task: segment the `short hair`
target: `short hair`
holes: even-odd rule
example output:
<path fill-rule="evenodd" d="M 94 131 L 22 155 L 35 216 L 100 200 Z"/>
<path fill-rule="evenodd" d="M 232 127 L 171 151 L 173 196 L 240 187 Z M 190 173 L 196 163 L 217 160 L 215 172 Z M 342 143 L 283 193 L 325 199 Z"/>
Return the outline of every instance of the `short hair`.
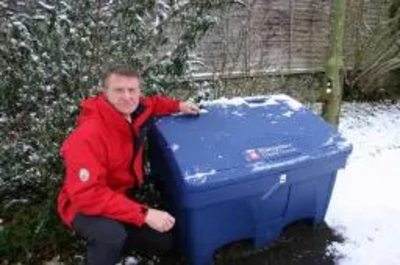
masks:
<path fill-rule="evenodd" d="M 128 67 L 129 66 L 118 65 L 116 66 L 112 66 L 107 68 L 103 73 L 101 79 L 102 85 L 105 86 L 105 83 L 107 79 L 110 75 L 115 74 L 123 76 L 131 77 L 136 78 L 141 82 L 142 80 L 140 73 L 133 69 Z"/>

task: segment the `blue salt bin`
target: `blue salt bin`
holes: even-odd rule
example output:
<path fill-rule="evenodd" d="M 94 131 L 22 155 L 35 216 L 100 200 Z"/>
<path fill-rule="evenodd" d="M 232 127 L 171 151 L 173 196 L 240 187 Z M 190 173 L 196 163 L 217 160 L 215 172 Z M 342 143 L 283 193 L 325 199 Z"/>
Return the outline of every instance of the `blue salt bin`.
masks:
<path fill-rule="evenodd" d="M 263 246 L 278 237 L 285 226 L 297 220 L 310 219 L 316 224 L 323 221 L 330 199 L 338 168 L 343 168 L 352 149 L 351 145 L 340 136 L 337 130 L 299 103 L 286 95 L 214 101 L 206 103 L 199 117 L 176 115 L 159 120 L 149 134 L 149 150 L 152 174 L 162 177 L 163 196 L 168 209 L 176 218 L 176 225 L 180 251 L 195 265 L 211 264 L 214 252 L 226 244 L 245 239 L 252 239 L 256 247 Z"/>

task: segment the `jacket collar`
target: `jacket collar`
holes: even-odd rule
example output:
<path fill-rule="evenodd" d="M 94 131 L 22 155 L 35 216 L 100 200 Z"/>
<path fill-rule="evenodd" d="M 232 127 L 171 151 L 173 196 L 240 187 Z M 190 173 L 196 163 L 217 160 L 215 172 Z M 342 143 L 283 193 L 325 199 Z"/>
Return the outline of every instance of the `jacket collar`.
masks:
<path fill-rule="evenodd" d="M 108 128 L 112 130 L 115 130 L 127 137 L 131 137 L 130 124 L 124 115 L 117 111 L 106 98 L 103 93 L 102 94 L 98 96 L 98 109 L 101 117 L 103 121 Z"/>
<path fill-rule="evenodd" d="M 132 137 L 132 128 L 138 131 L 138 128 L 143 121 L 143 114 L 149 111 L 145 105 L 141 101 L 137 108 L 131 115 L 131 123 L 129 123 L 125 116 L 116 110 L 112 105 L 106 98 L 104 94 L 99 94 L 101 95 L 84 100 L 81 106 L 81 112 L 78 118 L 78 124 L 82 124 L 91 120 L 99 120 L 109 129 L 113 131 L 120 133 L 126 137 Z"/>
<path fill-rule="evenodd" d="M 138 106 L 135 111 L 131 114 L 131 118 L 132 124 L 134 124 L 138 117 L 145 112 L 145 107 L 140 101 L 138 105 Z"/>

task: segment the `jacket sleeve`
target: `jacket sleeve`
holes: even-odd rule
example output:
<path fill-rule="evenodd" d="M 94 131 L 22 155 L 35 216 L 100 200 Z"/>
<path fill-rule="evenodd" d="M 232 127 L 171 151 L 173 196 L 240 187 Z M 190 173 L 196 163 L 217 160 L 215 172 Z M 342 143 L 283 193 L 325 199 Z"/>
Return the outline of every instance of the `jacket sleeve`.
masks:
<path fill-rule="evenodd" d="M 151 96 L 145 99 L 151 104 L 151 105 L 153 109 L 153 113 L 152 114 L 156 116 L 163 116 L 179 112 L 179 106 L 181 101 L 165 97 L 159 96 Z"/>
<path fill-rule="evenodd" d="M 89 215 L 96 215 L 108 217 L 117 220 L 141 226 L 144 222 L 147 211 L 147 207 L 140 204 L 128 198 L 123 194 L 113 191 L 107 186 L 105 177 L 107 173 L 106 169 L 96 158 L 95 152 L 99 153 L 100 144 L 95 145 L 87 140 L 76 138 L 68 141 L 63 145 L 62 154 L 65 162 L 66 172 L 65 188 L 72 205 L 77 213 L 78 212 Z M 93 149 L 96 145 L 96 150 Z"/>

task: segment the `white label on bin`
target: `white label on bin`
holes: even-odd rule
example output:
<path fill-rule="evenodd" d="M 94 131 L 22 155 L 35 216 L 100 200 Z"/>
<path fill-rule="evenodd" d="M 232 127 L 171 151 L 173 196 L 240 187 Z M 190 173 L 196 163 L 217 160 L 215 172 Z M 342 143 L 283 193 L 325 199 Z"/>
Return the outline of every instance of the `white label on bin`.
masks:
<path fill-rule="evenodd" d="M 249 161 L 254 161 L 262 159 L 262 158 L 261 154 L 256 150 L 254 149 L 250 149 L 245 151 L 246 160 Z"/>
<path fill-rule="evenodd" d="M 279 183 L 282 185 L 286 183 L 287 181 L 287 175 L 285 174 L 283 174 L 279 176 Z"/>
<path fill-rule="evenodd" d="M 295 153 L 299 151 L 291 144 L 280 144 L 278 145 L 266 147 L 262 147 L 257 149 L 258 153 L 259 153 L 265 158 L 278 157 L 287 154 Z"/>

